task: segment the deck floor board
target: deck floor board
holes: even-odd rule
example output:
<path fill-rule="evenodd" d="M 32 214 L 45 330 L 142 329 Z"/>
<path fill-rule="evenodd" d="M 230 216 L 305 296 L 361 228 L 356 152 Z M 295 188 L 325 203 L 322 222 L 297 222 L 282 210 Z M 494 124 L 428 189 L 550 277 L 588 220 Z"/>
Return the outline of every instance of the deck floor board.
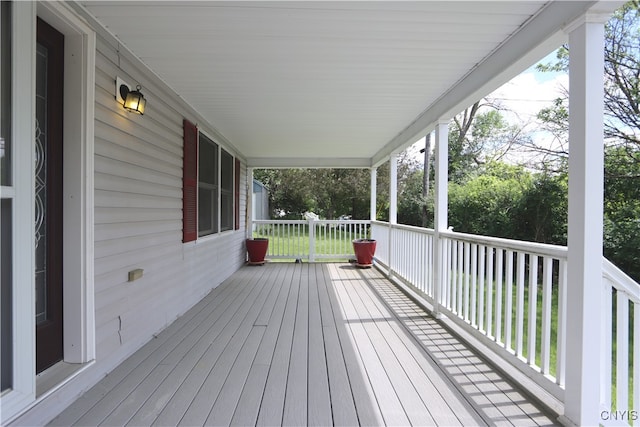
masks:
<path fill-rule="evenodd" d="M 553 425 L 554 421 L 541 407 L 412 301 L 375 269 L 361 270 L 350 264 L 326 263 L 268 263 L 264 266 L 248 266 L 241 269 L 124 362 L 53 420 L 50 425 L 186 425 L 450 425 Z"/>

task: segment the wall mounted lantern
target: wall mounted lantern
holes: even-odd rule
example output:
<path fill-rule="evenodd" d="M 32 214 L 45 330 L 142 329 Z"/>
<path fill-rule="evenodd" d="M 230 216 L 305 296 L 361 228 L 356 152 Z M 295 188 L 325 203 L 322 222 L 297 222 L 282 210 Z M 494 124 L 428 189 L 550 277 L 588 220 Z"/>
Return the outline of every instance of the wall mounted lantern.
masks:
<path fill-rule="evenodd" d="M 144 113 L 146 105 L 146 100 L 141 92 L 141 86 L 137 85 L 135 90 L 131 90 L 130 86 L 118 77 L 116 79 L 116 98 L 123 106 L 127 111 L 134 112 L 142 115 Z"/>
<path fill-rule="evenodd" d="M 131 112 L 135 112 L 140 114 L 144 114 L 146 104 L 146 100 L 141 92 L 140 93 L 141 86 L 137 84 L 136 90 L 132 91 L 127 91 L 126 97 L 123 105 L 125 109 Z"/>

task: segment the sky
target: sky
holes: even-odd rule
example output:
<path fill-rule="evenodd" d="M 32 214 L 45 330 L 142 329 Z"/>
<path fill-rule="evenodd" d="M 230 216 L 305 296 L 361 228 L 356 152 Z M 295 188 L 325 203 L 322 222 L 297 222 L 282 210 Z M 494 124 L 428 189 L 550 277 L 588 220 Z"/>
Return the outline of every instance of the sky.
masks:
<path fill-rule="evenodd" d="M 552 136 L 546 132 L 537 131 L 538 125 L 536 117 L 537 113 L 544 108 L 550 106 L 562 93 L 563 88 L 568 89 L 569 75 L 563 72 L 541 72 L 536 70 L 536 63 L 528 69 L 490 94 L 487 98 L 497 101 L 503 108 L 502 114 L 510 124 L 522 126 L 537 144 L 548 146 L 552 143 Z M 555 59 L 555 51 L 554 51 L 537 63 L 549 63 Z M 412 151 L 419 150 L 424 147 L 424 137 L 412 146 Z M 523 160 L 516 156 L 515 161 Z"/>

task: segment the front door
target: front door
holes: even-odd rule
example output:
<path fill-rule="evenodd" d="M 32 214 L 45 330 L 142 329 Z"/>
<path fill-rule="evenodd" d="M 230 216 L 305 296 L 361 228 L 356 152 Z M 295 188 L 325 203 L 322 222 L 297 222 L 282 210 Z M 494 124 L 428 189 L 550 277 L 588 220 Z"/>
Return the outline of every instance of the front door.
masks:
<path fill-rule="evenodd" d="M 36 133 L 35 144 L 36 148 L 35 169 L 35 227 L 36 265 L 35 269 L 36 355 L 36 370 L 38 374 L 63 358 L 62 265 L 62 144 L 63 140 L 62 127 L 63 112 L 64 36 L 39 18 L 37 24 L 36 75 Z"/>

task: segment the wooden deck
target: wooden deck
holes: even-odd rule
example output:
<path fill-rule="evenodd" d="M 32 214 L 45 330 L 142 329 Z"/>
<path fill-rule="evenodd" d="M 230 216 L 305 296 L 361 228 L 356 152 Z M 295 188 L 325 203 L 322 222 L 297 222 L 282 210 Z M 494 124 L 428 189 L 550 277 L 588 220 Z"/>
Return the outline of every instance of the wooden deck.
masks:
<path fill-rule="evenodd" d="M 244 267 L 111 373 L 52 421 L 51 425 L 162 425 L 269 425 L 346 425 L 447 425 L 553 425 L 554 421 L 547 413 L 397 289 L 375 269 L 361 270 L 349 264 L 313 264 L 273 263 L 262 266 Z"/>

